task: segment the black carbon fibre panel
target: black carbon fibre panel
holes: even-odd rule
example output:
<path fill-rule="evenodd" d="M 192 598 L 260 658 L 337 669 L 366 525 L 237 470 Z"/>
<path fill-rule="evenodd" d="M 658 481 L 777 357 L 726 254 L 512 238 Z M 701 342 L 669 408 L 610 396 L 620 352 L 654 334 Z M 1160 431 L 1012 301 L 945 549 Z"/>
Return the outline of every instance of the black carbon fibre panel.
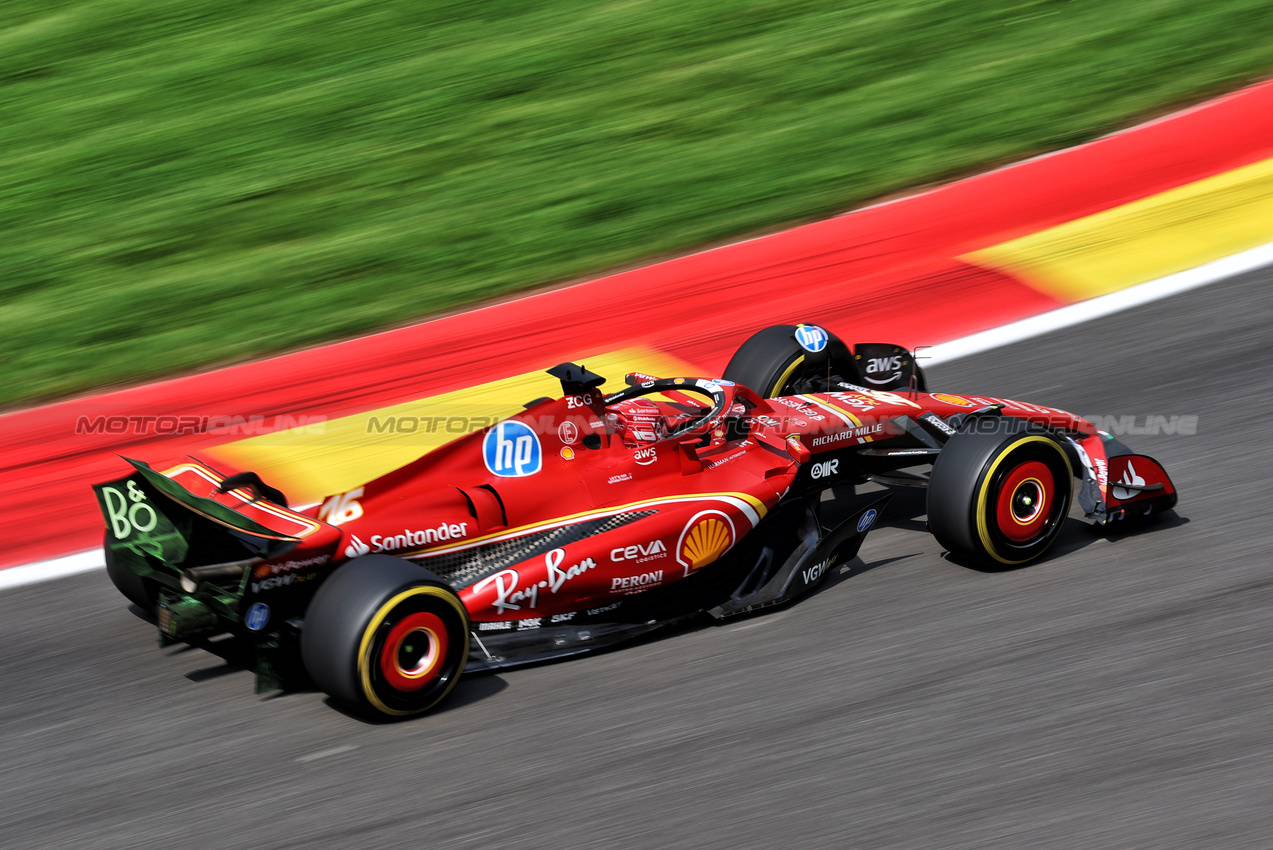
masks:
<path fill-rule="evenodd" d="M 652 515 L 658 511 L 642 511 L 617 513 L 610 516 L 536 532 L 458 552 L 414 558 L 412 560 L 434 572 L 456 588 L 461 588 L 527 559 L 595 535 L 599 535 Z"/>

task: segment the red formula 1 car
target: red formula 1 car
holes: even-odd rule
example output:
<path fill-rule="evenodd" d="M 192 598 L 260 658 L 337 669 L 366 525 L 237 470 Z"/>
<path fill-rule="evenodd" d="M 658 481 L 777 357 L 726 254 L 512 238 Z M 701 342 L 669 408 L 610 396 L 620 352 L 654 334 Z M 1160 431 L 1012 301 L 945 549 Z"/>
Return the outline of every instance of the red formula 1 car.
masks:
<path fill-rule="evenodd" d="M 1154 460 L 1134 454 L 1077 416 L 1048 407 L 982 396 L 929 393 L 910 353 L 892 345 L 847 345 L 816 325 L 768 327 L 744 342 L 719 380 L 628 375 L 628 388 L 608 396 L 598 390 L 604 379 L 572 363 L 548 370 L 562 384 L 561 398 L 531 401 L 519 415 L 453 441 L 406 466 L 301 513 L 251 472 L 227 476 L 194 461 L 160 473 L 134 460 L 134 475 L 95 487 L 105 523 L 108 573 L 127 598 L 156 616 L 163 641 L 191 641 L 228 631 L 252 642 L 260 690 L 277 687 L 301 670 L 336 700 L 375 715 L 395 717 L 422 712 L 447 695 L 465 671 L 497 669 L 587 651 L 699 614 L 721 619 L 786 603 L 814 589 L 832 564 L 853 558 L 890 495 L 857 495 L 854 485 L 867 482 L 928 488 L 928 527 L 954 558 L 1002 568 L 1039 559 L 1056 540 L 1075 494 L 1087 517 L 1103 524 L 1166 511 L 1177 501 L 1172 481 Z"/>

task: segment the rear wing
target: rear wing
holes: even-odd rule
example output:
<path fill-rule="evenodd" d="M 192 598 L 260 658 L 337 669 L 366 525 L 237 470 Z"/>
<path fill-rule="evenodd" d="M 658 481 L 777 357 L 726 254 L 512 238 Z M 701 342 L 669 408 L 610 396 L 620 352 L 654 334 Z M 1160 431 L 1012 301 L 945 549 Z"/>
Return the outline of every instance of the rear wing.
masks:
<path fill-rule="evenodd" d="M 106 546 L 110 548 L 118 566 L 140 575 L 187 566 L 277 556 L 326 526 L 318 520 L 271 502 L 245 487 L 219 491 L 225 477 L 195 460 L 160 473 L 143 462 L 125 458 L 135 469 L 133 476 L 93 486 L 106 526 Z"/>

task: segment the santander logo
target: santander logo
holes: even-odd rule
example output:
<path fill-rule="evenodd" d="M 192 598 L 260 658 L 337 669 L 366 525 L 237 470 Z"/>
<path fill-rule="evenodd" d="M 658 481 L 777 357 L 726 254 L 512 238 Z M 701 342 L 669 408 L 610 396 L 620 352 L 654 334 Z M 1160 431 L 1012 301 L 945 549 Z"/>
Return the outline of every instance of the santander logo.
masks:
<path fill-rule="evenodd" d="M 1142 486 L 1146 483 L 1144 478 L 1137 474 L 1131 462 L 1129 460 L 1127 468 L 1118 483 L 1137 487 Z M 1136 496 L 1141 491 L 1137 490 L 1130 490 L 1126 488 L 1115 485 L 1112 490 L 1114 497 L 1120 500 L 1127 500 Z"/>
<path fill-rule="evenodd" d="M 369 553 L 372 549 L 356 535 L 351 534 L 350 539 L 351 541 L 344 551 L 345 556 L 350 559 L 360 557 Z"/>

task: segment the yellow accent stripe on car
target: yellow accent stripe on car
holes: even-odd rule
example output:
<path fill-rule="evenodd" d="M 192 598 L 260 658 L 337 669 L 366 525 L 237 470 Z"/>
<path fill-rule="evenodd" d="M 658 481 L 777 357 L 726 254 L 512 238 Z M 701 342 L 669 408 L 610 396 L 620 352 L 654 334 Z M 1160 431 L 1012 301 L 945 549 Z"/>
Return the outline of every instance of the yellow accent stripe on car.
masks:
<path fill-rule="evenodd" d="M 279 519 L 286 520 L 301 526 L 301 531 L 278 539 L 302 538 L 322 529 L 322 524 L 312 518 L 260 498 L 246 488 L 236 488 L 226 492 L 255 509 Z M 198 462 L 186 462 L 159 473 L 175 481 L 176 476 L 184 472 L 191 472 L 218 486 L 226 477 Z M 188 504 L 182 504 L 185 508 L 217 524 L 232 528 L 236 528 Z"/>
<path fill-rule="evenodd" d="M 703 501 L 726 502 L 740 511 L 748 520 L 754 528 L 767 513 L 767 508 L 763 502 L 750 494 L 739 492 L 725 492 L 677 495 L 655 498 L 567 515 L 510 529 L 505 529 L 450 545 L 405 552 L 394 552 L 396 557 L 411 558 L 449 554 L 473 548 L 480 545 L 520 537 L 524 535 L 586 520 L 603 518 L 619 513 L 629 512 L 671 503 Z"/>
<path fill-rule="evenodd" d="M 863 427 L 864 423 L 852 412 L 847 408 L 829 400 L 821 402 L 823 405 L 834 410 L 844 414 L 858 427 Z M 863 443 L 874 442 L 876 438 L 871 436 L 864 436 L 858 439 Z"/>

